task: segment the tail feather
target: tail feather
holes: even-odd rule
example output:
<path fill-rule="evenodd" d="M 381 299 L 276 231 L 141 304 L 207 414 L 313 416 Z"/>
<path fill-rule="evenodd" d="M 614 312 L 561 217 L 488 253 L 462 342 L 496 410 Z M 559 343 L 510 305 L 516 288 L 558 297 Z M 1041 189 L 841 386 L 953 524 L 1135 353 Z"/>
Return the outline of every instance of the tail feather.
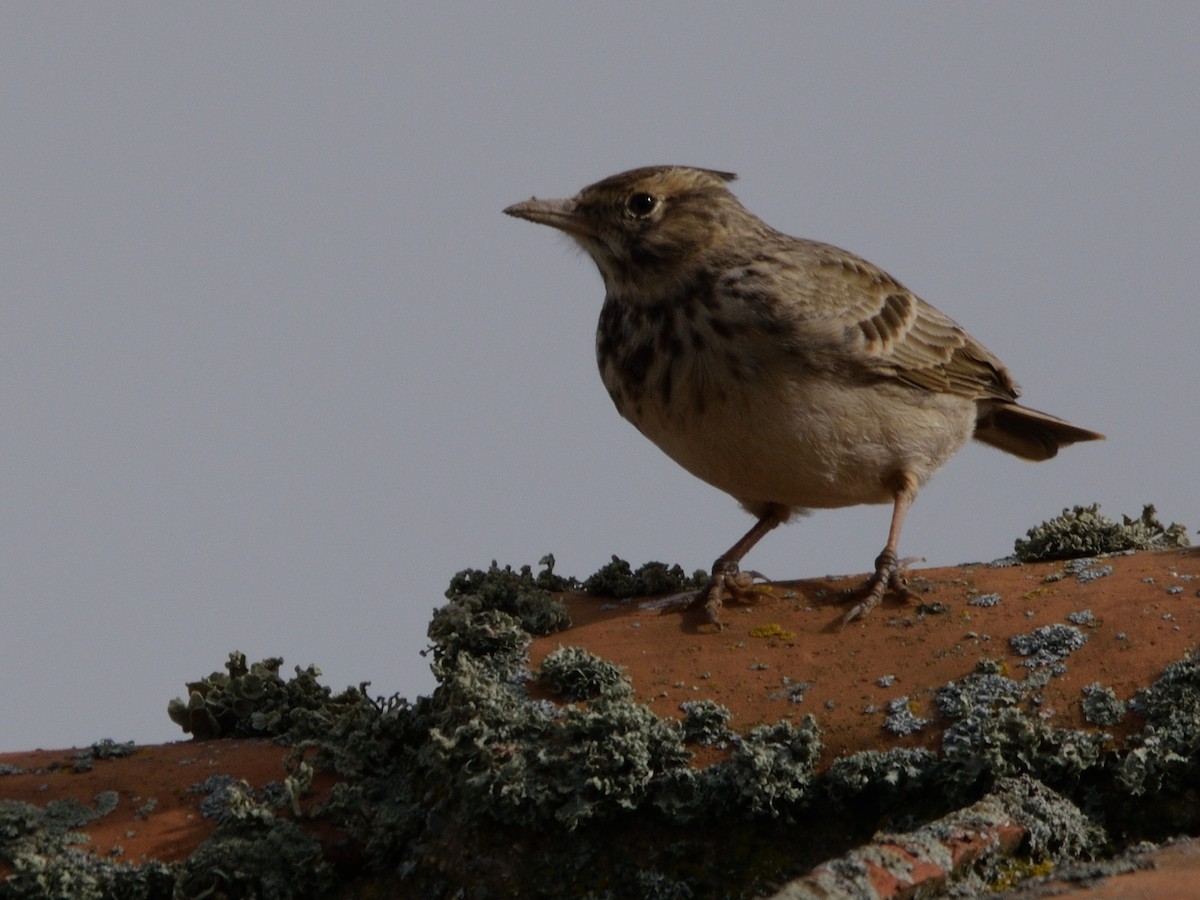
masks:
<path fill-rule="evenodd" d="M 1009 402 L 993 401 L 981 405 L 974 435 L 975 439 L 1027 460 L 1040 461 L 1054 457 L 1060 448 L 1077 442 L 1104 439 L 1104 435 L 1075 426 L 1054 416 Z"/>

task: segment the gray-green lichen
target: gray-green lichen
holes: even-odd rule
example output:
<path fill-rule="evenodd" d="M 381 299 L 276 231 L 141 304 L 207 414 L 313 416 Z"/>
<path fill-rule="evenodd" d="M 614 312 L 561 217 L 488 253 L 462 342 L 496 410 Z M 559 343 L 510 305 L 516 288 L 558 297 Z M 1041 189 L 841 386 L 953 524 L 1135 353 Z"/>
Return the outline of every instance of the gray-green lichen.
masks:
<path fill-rule="evenodd" d="M 1092 724 L 1103 727 L 1112 727 L 1121 722 L 1127 710 L 1127 704 L 1119 700 L 1112 688 L 1105 688 L 1096 681 L 1081 688 L 1081 707 L 1085 720 Z"/>
<path fill-rule="evenodd" d="M 136 750 L 133 742 L 118 743 L 109 738 L 91 744 L 88 748 L 75 753 L 71 771 L 78 773 L 90 771 L 97 760 L 115 759 L 131 755 Z"/>
<path fill-rule="evenodd" d="M 726 802 L 739 812 L 776 817 L 791 817 L 798 812 L 797 805 L 808 797 L 813 788 L 815 766 L 820 757 L 822 747 L 815 717 L 806 714 L 798 726 L 786 721 L 756 727 L 738 741 L 728 763 L 714 768 L 716 773 L 714 780 L 732 795 Z"/>
<path fill-rule="evenodd" d="M 1038 628 L 1027 634 L 1013 635 L 1010 639 L 1010 644 L 1015 651 L 1026 658 L 1022 664 L 1031 669 L 1047 668 L 1056 675 L 1066 671 L 1063 661 L 1069 654 L 1082 647 L 1087 643 L 1087 635 L 1075 626 L 1057 623 Z"/>
<path fill-rule="evenodd" d="M 116 791 L 97 794 L 92 807 L 72 800 L 50 801 L 44 808 L 21 802 L 0 799 L 0 857 L 12 868 L 12 874 L 0 884 L 0 896 L 6 900 L 30 900 L 44 898 L 51 900 L 101 900 L 105 898 L 128 898 L 132 900 L 166 900 L 171 897 L 174 883 L 169 866 L 155 862 L 129 866 L 116 860 L 101 859 L 83 850 L 88 837 L 79 831 L 96 819 L 111 812 L 120 801 Z"/>
<path fill-rule="evenodd" d="M 883 810 L 898 810 L 905 804 L 938 791 L 933 781 L 940 777 L 938 755 L 933 751 L 923 748 L 891 748 L 883 751 L 862 751 L 835 759 L 822 777 L 821 789 L 831 802 L 831 808 L 838 809 L 848 806 L 872 808 Z"/>
<path fill-rule="evenodd" d="M 1030 529 L 1024 539 L 1016 539 L 1015 555 L 1024 562 L 1070 559 L 1131 550 L 1164 549 L 1189 546 L 1186 527 L 1176 522 L 1165 527 L 1158 519 L 1154 505 L 1146 505 L 1138 518 L 1122 517 L 1122 522 L 1118 523 L 1099 513 L 1099 504 L 1063 509 L 1062 514 Z"/>
<path fill-rule="evenodd" d="M 661 718 L 640 702 L 616 666 L 576 647 L 560 649 L 541 666 L 541 677 L 571 700 L 565 706 L 533 698 L 526 652 L 533 633 L 553 633 L 568 621 L 552 591 L 577 588 L 581 582 L 555 575 L 549 556 L 538 571 L 495 566 L 458 573 L 428 629 L 437 690 L 415 700 L 369 697 L 365 685 L 336 694 L 320 684 L 315 666 L 282 679 L 279 658 L 251 664 L 235 652 L 223 672 L 189 685 L 189 701 L 175 701 L 172 718 L 192 734 L 266 734 L 293 746 L 291 776 L 273 792 L 253 792 L 235 780 L 210 795 L 221 824 L 211 839 L 185 863 L 123 867 L 78 853 L 65 829 L 36 808 L 0 804 L 0 853 L 18 873 L 4 883 L 0 898 L 234 896 L 320 898 L 340 891 L 351 873 L 363 892 L 383 896 L 753 896 L 867 840 L 883 821 L 905 833 L 976 802 L 1009 778 L 1024 778 L 1068 798 L 1082 818 L 1067 823 L 1036 811 L 1030 837 L 1043 854 L 1058 855 L 1053 841 L 1107 827 L 1114 845 L 1200 826 L 1190 789 L 1200 781 L 1200 664 L 1192 657 L 1175 664 L 1129 704 L 1145 727 L 1120 743 L 1102 732 L 1057 728 L 1038 705 L 1050 668 L 1022 669 L 1019 681 L 998 661 L 982 660 L 974 673 L 942 687 L 932 699 L 943 735 L 938 749 L 898 748 L 824 759 L 818 716 L 736 731 L 727 709 L 708 699 L 685 704 L 681 720 Z M 342 836 L 335 858 L 291 817 L 316 767 L 335 782 L 316 814 Z M 1035 635 L 1030 655 L 1069 653 L 1082 631 Z M 1083 698 L 1099 722 L 1103 688 Z M 1082 840 L 1062 852 L 1090 853 L 1092 845 Z M 69 894 L 63 885 L 92 885 Z"/>
<path fill-rule="evenodd" d="M 214 672 L 202 680 L 188 684 L 188 700 L 174 699 L 168 704 L 168 716 L 178 725 L 197 739 L 237 736 L 276 737 L 287 735 L 294 740 L 304 737 L 317 737 L 325 734 L 333 722 L 359 708 L 369 707 L 371 703 L 366 693 L 366 684 L 336 694 L 319 683 L 320 669 L 311 665 L 303 670 L 297 666 L 293 677 L 286 681 L 279 675 L 282 658 L 271 658 L 248 665 L 244 654 L 236 651 L 230 654 L 225 673 Z"/>
<path fill-rule="evenodd" d="M 603 693 L 612 696 L 616 693 L 628 694 L 631 690 L 619 667 L 578 647 L 560 647 L 546 656 L 541 665 L 540 679 L 566 701 L 576 701 L 590 699 Z"/>
<path fill-rule="evenodd" d="M 374 867 L 396 866 L 424 890 L 469 890 L 502 883 L 534 896 L 639 892 L 649 877 L 624 868 L 620 860 L 636 858 L 638 873 L 653 872 L 652 882 L 699 896 L 754 893 L 754 886 L 803 869 L 830 851 L 831 827 L 847 845 L 866 836 L 882 816 L 915 823 L 971 802 L 1003 778 L 1026 776 L 1075 798 L 1091 823 L 1125 814 L 1125 801 L 1096 802 L 1122 768 L 1109 735 L 1054 727 L 1041 714 L 1037 695 L 1047 678 L 1035 670 L 1019 682 L 1007 676 L 1001 662 L 982 661 L 977 672 L 940 690 L 936 705 L 944 726 L 941 752 L 917 748 L 864 753 L 822 763 L 817 719 L 761 727 L 741 736 L 729 727 L 728 711 L 709 700 L 686 705 L 682 723 L 657 718 L 625 691 L 597 690 L 599 682 L 574 694 L 577 705 L 559 709 L 530 699 L 521 683 L 522 659 L 514 658 L 511 643 L 490 648 L 505 661 L 498 666 L 478 657 L 485 645 L 462 649 L 438 669 L 440 684 L 433 697 L 410 708 L 379 732 L 387 749 L 370 751 L 371 758 L 387 762 L 378 781 L 359 761 L 366 748 L 327 747 L 333 767 L 346 778 L 327 810 L 365 844 Z M 758 835 L 753 845 L 739 845 L 729 866 L 696 865 L 706 841 L 721 841 L 731 832 Z M 1031 653 L 1060 657 L 1080 641 L 1073 628 L 1068 634 L 1037 634 Z M 812 853 L 799 852 L 793 839 L 785 850 L 763 827 L 774 820 L 810 837 Z M 703 768 L 692 766 L 690 746 L 728 746 L 729 758 Z M 560 651 L 565 670 L 607 671 L 590 653 Z M 497 850 L 466 874 L 454 849 L 464 844 Z M 583 873 L 604 871 L 603 887 Z"/>
<path fill-rule="evenodd" d="M 892 699 L 887 705 L 887 715 L 884 722 L 884 729 L 893 734 L 899 736 L 905 736 L 917 733 L 933 721 L 929 719 L 917 716 L 914 710 L 915 703 L 906 695 Z"/>
<path fill-rule="evenodd" d="M 984 659 L 973 674 L 943 687 L 938 693 L 937 704 L 942 714 L 952 720 L 943 732 L 940 765 L 947 788 L 962 788 L 994 782 L 998 778 L 1029 774 L 1060 790 L 1073 790 L 1100 765 L 1108 735 L 1052 726 L 1038 711 L 1038 691 L 1044 682 L 1035 675 L 1018 682 L 1005 676 L 996 662 Z"/>
<path fill-rule="evenodd" d="M 709 576 L 702 570 L 697 570 L 689 577 L 680 566 L 651 561 L 633 570 L 628 562 L 614 555 L 611 562 L 583 581 L 583 589 L 592 595 L 614 597 L 637 597 L 699 589 L 707 583 Z"/>
<path fill-rule="evenodd" d="M 728 725 L 732 715 L 727 708 L 709 699 L 686 701 L 680 704 L 680 710 L 685 714 L 682 723 L 685 741 L 705 745 L 717 745 L 728 741 L 734 736 Z"/>
<path fill-rule="evenodd" d="M 494 610 L 506 613 L 518 619 L 525 630 L 534 635 L 548 634 L 569 627 L 571 623 L 564 604 L 551 596 L 551 592 L 575 589 L 578 585 L 577 579 L 558 576 L 553 571 L 555 560 L 551 554 L 539 561 L 543 568 L 535 575 L 528 565 L 515 572 L 509 565 L 501 569 L 494 560 L 488 570 L 463 570 L 452 578 L 446 596 L 452 606 L 462 606 L 476 612 Z"/>
<path fill-rule="evenodd" d="M 974 897 L 993 892 L 999 872 L 1004 871 L 1013 860 L 1000 850 L 999 833 L 1014 826 L 1026 831 L 1022 854 L 1029 861 L 1069 862 L 1082 857 L 1093 858 L 1103 850 L 1107 835 L 1073 803 L 1030 776 L 1000 779 L 992 791 L 977 802 L 914 828 L 878 832 L 870 842 L 826 863 L 772 895 L 774 900 L 826 900 L 833 897 L 880 897 L 872 871 L 885 870 L 896 880 L 896 896 L 933 896 L 938 883 L 932 880 L 921 885 L 913 869 L 941 872 L 943 878 L 960 880 L 941 896 Z M 955 851 L 987 834 L 993 839 L 982 843 L 977 854 L 960 854 Z"/>
<path fill-rule="evenodd" d="M 174 869 L 174 897 L 267 898 L 274 900 L 304 900 L 329 896 L 337 885 L 332 864 L 326 860 L 320 841 L 291 820 L 277 818 L 262 806 L 251 803 L 243 807 L 241 813 L 220 826 L 189 858 Z"/>

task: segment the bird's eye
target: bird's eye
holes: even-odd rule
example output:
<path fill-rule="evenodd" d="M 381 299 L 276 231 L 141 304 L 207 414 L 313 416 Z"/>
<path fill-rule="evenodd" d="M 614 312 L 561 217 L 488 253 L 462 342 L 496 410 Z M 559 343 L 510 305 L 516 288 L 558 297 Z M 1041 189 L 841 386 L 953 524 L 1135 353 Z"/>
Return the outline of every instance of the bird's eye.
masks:
<path fill-rule="evenodd" d="M 629 213 L 637 217 L 644 217 L 649 215 L 655 209 L 658 204 L 658 200 L 654 195 L 643 192 L 639 192 L 630 195 L 626 203 L 626 207 Z"/>

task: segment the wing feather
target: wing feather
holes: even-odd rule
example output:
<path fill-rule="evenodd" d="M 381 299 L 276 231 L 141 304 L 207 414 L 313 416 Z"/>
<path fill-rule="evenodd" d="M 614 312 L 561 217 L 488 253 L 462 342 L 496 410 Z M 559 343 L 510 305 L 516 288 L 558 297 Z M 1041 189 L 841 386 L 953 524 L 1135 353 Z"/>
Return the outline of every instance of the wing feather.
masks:
<path fill-rule="evenodd" d="M 1016 400 L 1020 390 L 1000 360 L 950 318 L 920 299 L 887 273 L 864 260 L 830 245 L 788 238 L 788 255 L 793 263 L 775 271 L 783 276 L 788 316 L 799 327 L 801 350 L 811 356 L 822 341 L 841 343 L 836 350 L 841 359 L 848 357 L 866 374 L 898 380 L 916 387 L 978 399 Z"/>

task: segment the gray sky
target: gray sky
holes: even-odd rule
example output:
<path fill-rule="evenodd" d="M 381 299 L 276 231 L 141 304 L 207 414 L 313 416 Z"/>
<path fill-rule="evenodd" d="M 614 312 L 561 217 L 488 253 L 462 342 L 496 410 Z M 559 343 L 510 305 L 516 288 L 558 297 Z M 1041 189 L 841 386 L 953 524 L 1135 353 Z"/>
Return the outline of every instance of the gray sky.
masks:
<path fill-rule="evenodd" d="M 1038 466 L 970 445 L 924 491 L 908 520 L 900 550 L 938 565 L 1004 556 L 1025 529 L 1072 504 L 1099 501 L 1111 516 L 1155 502 L 1164 518 L 1200 526 L 1195 403 L 1200 333 L 1195 267 L 1200 238 L 1199 6 L 1192 4 L 685 4 L 327 5 L 29 3 L 0 10 L 0 455 L 1 751 L 88 743 L 104 737 L 152 742 L 179 738 L 165 704 L 236 650 L 320 666 L 334 689 L 369 679 L 377 692 L 428 693 L 425 626 L 453 572 L 491 561 L 530 563 L 552 550 L 563 572 L 586 575 L 614 554 L 705 567 L 751 523 L 731 499 L 687 475 L 615 414 L 595 372 L 592 336 L 603 293 L 596 269 L 559 234 L 502 216 L 501 208 L 531 195 L 560 196 L 626 167 L 672 161 L 737 171 L 742 202 L 782 231 L 837 243 L 877 263 L 968 328 L 1014 370 L 1029 404 L 1110 435 Z M 866 571 L 886 539 L 887 508 L 819 513 L 768 536 L 745 562 L 777 579 Z"/>

